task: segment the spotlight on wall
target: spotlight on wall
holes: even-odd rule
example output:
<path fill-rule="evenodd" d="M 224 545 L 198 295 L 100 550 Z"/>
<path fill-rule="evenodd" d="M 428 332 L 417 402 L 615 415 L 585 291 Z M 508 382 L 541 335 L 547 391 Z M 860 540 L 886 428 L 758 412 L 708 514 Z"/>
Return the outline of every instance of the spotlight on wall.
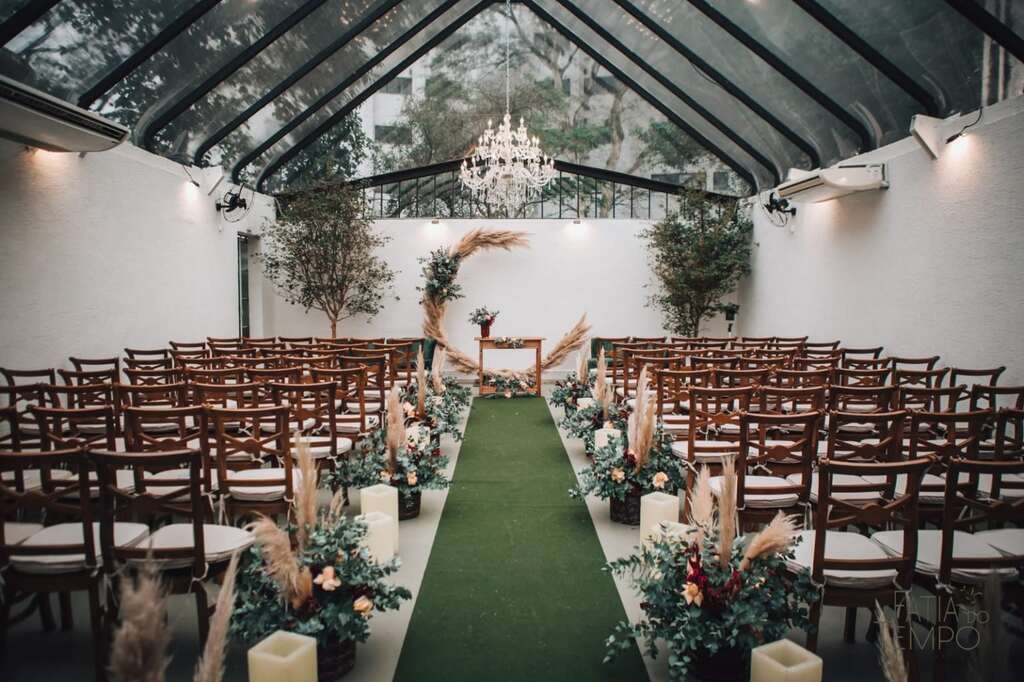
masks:
<path fill-rule="evenodd" d="M 946 140 L 946 144 L 949 144 L 958 139 L 967 135 L 968 129 L 978 124 L 982 118 L 983 112 L 983 108 L 979 108 L 977 116 L 974 121 L 962 127 L 960 131 L 950 136 Z"/>
<path fill-rule="evenodd" d="M 182 164 L 182 168 L 190 183 L 199 189 L 201 187 L 200 183 L 193 177 L 188 168 L 185 164 Z"/>
<path fill-rule="evenodd" d="M 237 209 L 247 209 L 247 201 L 241 195 L 241 189 L 234 193 L 229 191 L 223 196 L 222 200 L 217 201 L 215 205 L 217 211 L 222 211 L 226 213 L 231 212 Z"/>
<path fill-rule="evenodd" d="M 439 224 L 439 217 L 436 217 L 436 216 L 431 219 L 431 224 Z"/>
<path fill-rule="evenodd" d="M 770 194 L 766 202 L 763 206 L 766 211 L 771 214 L 778 214 L 790 216 L 795 216 L 797 209 L 790 204 L 789 200 L 780 198 L 777 193 L 773 191 Z"/>

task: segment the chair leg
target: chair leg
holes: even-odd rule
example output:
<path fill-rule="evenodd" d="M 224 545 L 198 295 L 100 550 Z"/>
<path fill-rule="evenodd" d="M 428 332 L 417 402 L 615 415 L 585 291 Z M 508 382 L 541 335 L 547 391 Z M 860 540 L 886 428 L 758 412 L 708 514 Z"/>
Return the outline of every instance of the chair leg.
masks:
<path fill-rule="evenodd" d="M 818 642 L 819 628 L 822 606 L 820 595 L 819 597 L 810 607 L 809 617 L 811 626 L 806 638 L 806 648 L 812 652 L 816 652 Z"/>
<path fill-rule="evenodd" d="M 857 615 L 857 609 L 854 607 L 846 607 L 845 612 L 844 635 L 844 641 L 849 644 L 855 643 L 855 635 Z"/>
<path fill-rule="evenodd" d="M 55 630 L 56 626 L 50 599 L 48 593 L 39 593 L 34 598 L 39 611 L 43 630 L 45 632 L 51 632 Z"/>
<path fill-rule="evenodd" d="M 207 593 L 204 584 L 200 582 L 193 583 L 193 591 L 195 596 L 200 644 L 200 649 L 204 648 L 205 646 L 209 631 L 209 626 L 210 612 Z"/>
<path fill-rule="evenodd" d="M 61 618 L 61 629 L 64 631 L 70 631 L 73 627 L 74 620 L 70 596 L 69 592 L 59 592 L 58 596 Z"/>
<path fill-rule="evenodd" d="M 108 648 L 109 644 L 104 632 L 99 591 L 99 584 L 94 583 L 89 586 L 88 592 L 91 629 L 92 633 L 95 676 L 96 682 L 106 682 L 106 668 Z"/>

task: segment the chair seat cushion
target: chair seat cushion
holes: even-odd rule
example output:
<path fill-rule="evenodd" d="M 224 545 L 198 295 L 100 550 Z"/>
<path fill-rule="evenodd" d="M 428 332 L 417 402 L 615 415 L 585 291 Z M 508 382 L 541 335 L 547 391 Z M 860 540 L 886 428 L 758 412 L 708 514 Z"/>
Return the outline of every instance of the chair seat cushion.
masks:
<path fill-rule="evenodd" d="M 159 472 L 148 474 L 146 478 L 147 481 L 157 480 L 168 481 L 188 481 L 190 477 L 190 469 L 179 468 L 177 469 L 170 469 Z M 172 491 L 181 490 L 170 487 L 158 486 L 151 489 L 147 486 L 147 491 L 157 496 L 170 494 Z M 211 461 L 211 486 L 213 490 L 217 490 L 219 486 L 219 473 L 215 465 Z"/>
<path fill-rule="evenodd" d="M 276 422 L 268 421 L 261 421 L 259 429 L 263 433 L 276 433 Z M 301 431 L 307 431 L 315 427 L 317 423 L 317 419 L 310 417 L 303 420 L 301 427 Z M 290 419 L 288 426 L 289 430 L 293 430 L 294 426 Z"/>
<path fill-rule="evenodd" d="M 205 561 L 209 563 L 216 563 L 228 560 L 234 552 L 248 548 L 254 541 L 254 536 L 248 531 L 231 526 L 210 524 L 203 524 L 203 530 Z M 152 550 L 156 551 L 179 548 L 192 548 L 194 544 L 194 531 L 191 523 L 176 523 L 163 526 L 141 541 L 139 547 Z M 190 558 L 158 559 L 157 564 L 162 569 L 178 568 L 190 566 L 193 562 Z"/>
<path fill-rule="evenodd" d="M 11 556 L 11 566 L 24 573 L 44 574 L 52 574 L 73 572 L 85 568 L 85 556 L 81 554 L 58 554 L 54 555 Z M 81 522 L 71 522 L 48 526 L 23 541 L 23 546 L 46 546 L 79 545 L 83 542 L 83 526 Z M 135 545 L 148 534 L 148 527 L 143 523 L 114 523 L 114 544 L 118 547 L 127 547 Z M 94 521 L 93 526 L 94 547 L 98 558 L 100 552 L 100 524 Z"/>
<path fill-rule="evenodd" d="M 1020 528 L 1003 528 L 976 532 L 974 536 L 991 546 L 1004 555 L 1024 558 L 1024 529 Z"/>
<path fill-rule="evenodd" d="M 918 542 L 917 559 L 915 570 L 923 575 L 937 575 L 940 567 L 942 536 L 942 530 L 918 530 L 917 534 Z M 1004 555 L 977 535 L 960 531 L 954 531 L 954 558 L 998 559 Z M 903 531 L 881 531 L 872 535 L 871 539 L 892 555 L 901 554 L 903 545 Z M 952 573 L 952 578 L 958 582 L 976 584 L 983 583 L 992 571 L 983 569 L 955 569 Z M 1005 568 L 996 570 L 1001 580 L 1012 580 L 1018 576 L 1016 569 Z"/>
<path fill-rule="evenodd" d="M 354 422 L 339 422 L 337 425 L 337 431 L 345 433 L 358 433 L 360 429 L 358 423 Z M 367 415 L 366 420 L 366 429 L 375 429 L 379 424 L 379 417 L 376 415 Z"/>
<path fill-rule="evenodd" d="M 836 560 L 878 560 L 885 559 L 889 556 L 880 546 L 867 537 L 854 532 L 825 531 L 825 558 Z M 897 576 L 897 571 L 892 569 L 861 570 L 827 569 L 824 574 L 826 584 L 847 588 L 872 588 L 883 587 L 892 583 Z M 816 535 L 814 530 L 799 531 L 800 542 L 794 547 L 794 558 L 786 561 L 791 570 L 812 569 Z"/>
<path fill-rule="evenodd" d="M 38 470 L 22 470 L 25 491 L 39 489 L 42 485 L 41 472 Z M 50 477 L 52 481 L 65 481 L 72 478 L 73 474 L 69 471 L 57 469 L 50 469 Z M 2 480 L 4 484 L 13 487 L 15 482 L 15 475 L 13 471 L 6 471 L 2 473 Z"/>
<path fill-rule="evenodd" d="M 45 527 L 42 524 L 21 522 L 3 522 L 4 543 L 10 545 L 19 544 Z"/>
<path fill-rule="evenodd" d="M 722 456 L 737 453 L 737 443 L 728 441 L 694 440 L 695 450 L 693 460 L 700 463 L 721 464 Z M 671 450 L 674 455 L 683 459 L 688 459 L 689 441 L 677 441 L 672 443 Z"/>
<path fill-rule="evenodd" d="M 744 495 L 745 506 L 752 508 L 783 508 L 796 505 L 799 499 L 798 495 L 787 491 L 779 494 L 765 493 L 748 494 Z M 787 488 L 792 487 L 792 483 L 784 478 L 771 476 L 749 475 L 744 477 L 744 485 L 749 488 Z M 716 496 L 720 495 L 724 478 L 718 476 L 710 477 L 710 487 Z"/>
<path fill-rule="evenodd" d="M 119 469 L 115 471 L 115 480 L 117 488 L 124 492 L 131 492 L 134 488 L 135 484 L 133 471 L 125 469 Z M 99 489 L 98 484 L 90 487 L 90 498 L 99 498 Z M 99 480 L 95 472 L 90 472 L 89 477 L 90 482 L 95 482 Z M 67 496 L 73 500 L 78 498 L 78 490 L 72 492 Z M 67 480 L 77 480 L 77 475 L 72 474 L 67 477 Z"/>
<path fill-rule="evenodd" d="M 630 409 L 635 409 L 636 402 L 636 398 L 629 398 L 626 402 Z M 670 410 L 674 408 L 674 403 L 670 402 L 663 402 L 662 405 L 662 409 L 666 410 Z"/>
<path fill-rule="evenodd" d="M 229 485 L 235 481 L 247 481 L 280 480 L 285 477 L 285 468 L 260 468 L 237 471 L 228 471 L 228 478 L 229 493 L 232 498 L 239 501 L 267 502 L 283 499 L 286 493 L 286 488 L 284 484 L 277 485 L 234 487 Z M 292 469 L 293 489 L 298 486 L 302 475 L 298 467 Z"/>
<path fill-rule="evenodd" d="M 294 441 L 296 449 L 301 442 L 310 445 L 310 451 L 314 459 L 322 459 L 331 456 L 330 447 L 328 439 L 320 437 L 300 436 Z M 347 437 L 338 437 L 336 445 L 337 454 L 342 455 L 352 450 L 353 444 L 351 439 Z M 294 451 L 297 457 L 297 449 Z"/>
<path fill-rule="evenodd" d="M 865 490 L 863 491 L 841 491 L 832 493 L 833 497 L 843 500 L 877 500 L 881 498 L 881 491 L 875 490 Z M 832 479 L 833 485 L 852 486 L 867 486 L 871 484 L 868 480 L 860 476 L 848 474 L 833 474 Z M 819 475 L 812 472 L 809 493 L 810 502 L 816 502 L 818 498 Z M 786 478 L 793 483 L 799 485 L 802 480 L 802 473 L 789 474 Z"/>

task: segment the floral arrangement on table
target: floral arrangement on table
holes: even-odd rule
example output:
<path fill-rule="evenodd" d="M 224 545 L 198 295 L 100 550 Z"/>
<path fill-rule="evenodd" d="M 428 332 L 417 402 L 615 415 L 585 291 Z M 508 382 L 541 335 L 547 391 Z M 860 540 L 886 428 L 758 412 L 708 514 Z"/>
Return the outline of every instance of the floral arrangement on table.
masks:
<path fill-rule="evenodd" d="M 522 337 L 496 337 L 492 339 L 495 344 L 504 348 L 519 349 L 524 347 L 524 343 Z"/>
<path fill-rule="evenodd" d="M 589 354 L 581 350 L 577 355 L 577 367 L 575 371 L 570 373 L 563 379 L 556 381 L 549 400 L 552 405 L 563 408 L 567 414 L 575 410 L 579 398 L 591 396 L 591 387 L 593 383 L 590 376 L 589 365 Z"/>
<path fill-rule="evenodd" d="M 237 577 L 235 607 L 230 631 L 246 642 L 253 643 L 280 629 L 317 638 L 319 680 L 336 680 L 355 665 L 355 644 L 366 640 L 370 634 L 369 621 L 374 611 L 382 612 L 398 608 L 402 600 L 412 598 L 409 590 L 385 581 L 400 567 L 397 558 L 382 565 L 370 559 L 368 552 L 361 544 L 367 529 L 361 521 L 348 519 L 342 514 L 343 496 L 340 490 L 327 509 L 319 509 L 317 503 L 317 472 L 308 449 L 300 445 L 299 464 L 302 474 L 295 493 L 293 525 L 281 529 L 273 519 L 261 516 L 248 527 L 255 535 L 256 543 L 249 551 L 248 561 Z"/>
<path fill-rule="evenodd" d="M 656 640 L 664 640 L 668 648 L 670 677 L 682 681 L 692 674 L 701 679 L 749 680 L 751 648 L 783 638 L 794 627 L 809 629 L 808 605 L 819 597 L 806 570 L 796 574 L 788 572 L 786 559 L 793 556 L 792 548 L 798 540 L 795 518 L 779 513 L 759 534 L 738 538 L 736 530 L 736 476 L 731 460 L 725 462 L 717 514 L 708 469 L 702 467 L 690 499 L 691 516 L 686 533 L 669 529 L 633 555 L 609 563 L 605 568 L 613 574 L 630 577 L 642 600 L 644 619 L 634 625 L 621 622 L 606 642 L 608 660 L 642 640 L 652 658 L 657 656 Z"/>
<path fill-rule="evenodd" d="M 532 377 L 513 373 L 497 373 L 486 375 L 484 380 L 486 385 L 491 387 L 495 390 L 487 397 L 496 397 L 500 396 L 509 399 L 513 398 L 524 393 L 532 393 L 535 389 L 534 381 Z"/>
<path fill-rule="evenodd" d="M 419 515 L 422 490 L 427 489 L 445 489 L 451 484 L 443 472 L 449 461 L 434 445 L 430 427 L 421 423 L 406 425 L 406 413 L 401 404 L 400 389 L 396 386 L 387 394 L 385 426 L 370 433 L 361 448 L 342 463 L 338 470 L 327 474 L 325 478 L 333 485 L 362 488 L 381 483 L 397 487 L 399 494 L 399 520 L 414 518 Z"/>
<path fill-rule="evenodd" d="M 428 257 L 422 257 L 417 260 L 423 265 L 422 270 L 424 284 L 416 288 L 423 293 L 423 299 L 428 300 L 441 304 L 463 297 L 462 288 L 456 281 L 461 260 L 460 256 L 444 248 L 440 248 L 431 252 Z"/>
<path fill-rule="evenodd" d="M 484 307 L 478 307 L 469 315 L 469 321 L 473 324 L 481 326 L 490 326 L 494 322 L 500 311 L 491 311 Z"/>
<path fill-rule="evenodd" d="M 671 451 L 671 442 L 666 438 L 656 416 L 655 397 L 648 387 L 646 368 L 639 375 L 636 407 L 628 417 L 625 442 L 620 438 L 611 438 L 607 444 L 595 449 L 593 464 L 578 473 L 579 485 L 570 490 L 570 496 L 582 498 L 591 493 L 608 500 L 613 521 L 634 525 L 639 525 L 640 497 L 651 492 L 659 491 L 673 494 L 685 486 L 685 476 L 677 458 Z"/>

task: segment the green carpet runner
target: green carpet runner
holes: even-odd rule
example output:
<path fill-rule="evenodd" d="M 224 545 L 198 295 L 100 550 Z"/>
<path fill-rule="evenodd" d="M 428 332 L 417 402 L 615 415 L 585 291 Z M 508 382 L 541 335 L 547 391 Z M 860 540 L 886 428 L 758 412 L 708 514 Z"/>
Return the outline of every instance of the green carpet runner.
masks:
<path fill-rule="evenodd" d="M 648 677 L 638 650 L 622 655 L 610 664 L 602 664 L 605 640 L 614 625 L 626 617 L 611 577 L 600 570 L 605 560 L 585 504 L 566 495 L 576 480 L 545 402 L 534 397 L 511 400 L 477 399 L 473 405 L 454 477 L 398 665 L 396 680 L 456 682 L 460 680 L 644 680 Z"/>

